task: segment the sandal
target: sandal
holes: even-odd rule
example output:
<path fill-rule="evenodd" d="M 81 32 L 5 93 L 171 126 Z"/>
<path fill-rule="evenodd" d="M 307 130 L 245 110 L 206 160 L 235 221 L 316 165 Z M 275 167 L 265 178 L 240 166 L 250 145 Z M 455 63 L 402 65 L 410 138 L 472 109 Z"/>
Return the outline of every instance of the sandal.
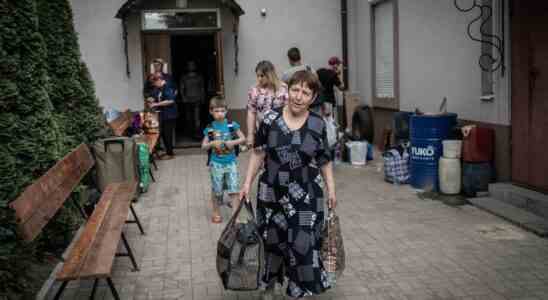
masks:
<path fill-rule="evenodd" d="M 218 224 L 222 223 L 222 219 L 221 215 L 213 215 L 211 219 L 212 223 Z"/>

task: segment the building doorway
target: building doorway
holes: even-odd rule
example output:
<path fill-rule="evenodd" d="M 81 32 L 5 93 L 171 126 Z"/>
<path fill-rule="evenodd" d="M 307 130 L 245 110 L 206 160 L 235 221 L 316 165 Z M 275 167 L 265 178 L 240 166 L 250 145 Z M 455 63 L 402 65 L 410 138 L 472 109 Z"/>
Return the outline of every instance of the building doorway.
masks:
<path fill-rule="evenodd" d="M 182 147 L 193 145 L 200 142 L 202 137 L 201 132 L 210 121 L 208 110 L 209 99 L 217 94 L 217 65 L 215 41 L 215 35 L 211 34 L 173 34 L 170 41 L 171 47 L 171 56 L 173 75 L 175 81 L 179 92 L 178 97 L 179 118 L 177 124 L 177 145 Z M 201 102 L 198 109 L 199 114 L 196 116 L 193 110 L 196 104 L 188 104 L 189 97 L 197 94 L 201 94 Z M 195 70 L 189 70 L 189 68 L 195 68 Z M 194 120 L 197 116 L 198 121 Z"/>
<path fill-rule="evenodd" d="M 223 69 L 221 31 L 210 32 L 188 31 L 170 31 L 168 32 L 143 33 L 143 55 L 145 67 L 145 78 L 149 71 L 151 62 L 156 58 L 161 58 L 168 63 L 167 72 L 172 75 L 174 85 L 178 90 L 176 102 L 179 110 L 175 138 L 175 148 L 200 147 L 202 129 L 211 122 L 208 110 L 209 99 L 216 95 L 224 95 Z M 181 81 L 189 72 L 189 65 L 191 61 L 195 67 L 193 76 L 201 77 L 203 98 L 198 114 L 199 124 L 198 129 L 194 117 L 196 113 L 189 113 L 189 106 L 185 100 L 185 91 L 181 90 Z M 197 86 L 191 86 L 195 90 Z"/>
<path fill-rule="evenodd" d="M 548 156 L 546 152 L 548 145 L 548 100 L 548 39 L 548 24 L 546 20 L 548 16 L 548 2 L 544 0 L 519 1 L 514 0 L 511 7 L 512 47 L 512 178 L 513 182 L 544 192 L 548 192 L 548 177 L 545 173 L 548 165 Z"/>

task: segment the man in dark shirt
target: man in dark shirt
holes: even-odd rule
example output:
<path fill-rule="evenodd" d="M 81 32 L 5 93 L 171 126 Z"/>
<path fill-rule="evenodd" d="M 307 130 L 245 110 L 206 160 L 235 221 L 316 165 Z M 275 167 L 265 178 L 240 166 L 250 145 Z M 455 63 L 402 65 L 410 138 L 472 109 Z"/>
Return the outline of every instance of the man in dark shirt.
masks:
<path fill-rule="evenodd" d="M 331 114 L 334 107 L 336 107 L 336 100 L 334 91 L 335 87 L 342 91 L 344 88 L 344 84 L 341 78 L 341 69 L 342 63 L 337 57 L 332 57 L 329 61 L 330 68 L 322 68 L 316 71 L 319 79 L 322 85 L 322 91 L 320 92 L 319 101 L 322 105 L 323 109 L 326 113 Z"/>
<path fill-rule="evenodd" d="M 166 149 L 166 155 L 161 158 L 167 160 L 174 158 L 173 145 L 174 133 L 176 125 L 176 120 L 178 115 L 177 106 L 175 102 L 175 90 L 170 86 L 167 83 L 162 77 L 160 73 L 155 73 L 151 78 L 153 89 L 149 98 L 147 98 L 147 107 L 157 111 L 159 111 L 160 119 L 160 131 L 162 139 Z"/>

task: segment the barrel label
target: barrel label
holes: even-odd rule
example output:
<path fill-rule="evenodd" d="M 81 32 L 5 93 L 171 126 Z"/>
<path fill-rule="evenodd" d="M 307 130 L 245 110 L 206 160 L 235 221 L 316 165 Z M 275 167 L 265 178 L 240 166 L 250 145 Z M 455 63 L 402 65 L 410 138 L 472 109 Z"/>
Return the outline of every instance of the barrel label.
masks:
<path fill-rule="evenodd" d="M 413 146 L 411 149 L 412 155 L 414 160 L 433 161 L 435 160 L 435 149 L 436 148 L 431 145 L 427 147 L 419 147 Z"/>

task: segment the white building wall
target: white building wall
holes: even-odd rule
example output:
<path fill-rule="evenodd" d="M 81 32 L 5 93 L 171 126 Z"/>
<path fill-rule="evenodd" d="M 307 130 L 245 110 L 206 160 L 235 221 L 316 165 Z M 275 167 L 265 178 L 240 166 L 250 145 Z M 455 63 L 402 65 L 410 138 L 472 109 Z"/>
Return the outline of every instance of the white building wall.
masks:
<path fill-rule="evenodd" d="M 239 75 L 234 75 L 234 52 L 233 41 L 231 37 L 225 36 L 225 70 L 226 92 L 232 108 L 239 109 L 245 108 L 247 101 L 247 91 L 256 81 L 254 69 L 260 60 L 269 60 L 273 62 L 279 74 L 289 67 L 286 53 L 289 48 L 295 46 L 300 48 L 304 63 L 311 65 L 315 69 L 326 66 L 328 58 L 334 55 L 342 57 L 341 30 L 340 1 L 330 0 L 237 0 L 245 12 L 240 21 L 239 42 Z M 259 15 L 262 8 L 267 8 L 267 16 L 263 18 Z"/>
<path fill-rule="evenodd" d="M 279 73 L 289 67 L 287 60 L 286 53 L 289 48 L 295 46 L 300 48 L 305 62 L 315 68 L 326 66 L 328 58 L 334 55 L 342 56 L 340 2 L 331 0 L 279 0 L 275 1 L 263 0 L 239 0 L 238 2 L 246 13 L 240 18 L 239 45 L 239 74 L 234 74 L 234 41 L 232 33 L 232 16 L 226 8 L 222 10 L 223 27 L 225 90 L 232 109 L 245 109 L 247 98 L 247 90 L 256 82 L 254 69 L 259 60 L 271 60 L 275 65 Z M 128 42 L 131 77 L 126 76 L 126 61 L 122 36 L 122 21 L 113 17 L 125 0 L 96 0 L 92 1 L 72 0 L 76 29 L 79 34 L 82 55 L 89 67 L 96 85 L 96 89 L 101 105 L 108 108 L 125 109 L 142 109 L 142 64 L 140 22 L 140 14 L 131 14 L 128 20 Z M 145 1 L 145 6 L 149 8 L 174 8 L 175 0 Z M 214 0 L 191 1 L 192 7 L 215 7 L 218 2 Z M 267 17 L 260 17 L 260 8 L 267 8 Z"/>
<path fill-rule="evenodd" d="M 424 111 L 437 111 L 443 97 L 448 98 L 448 110 L 458 113 L 460 119 L 507 125 L 510 121 L 508 87 L 509 68 L 506 77 L 500 78 L 500 72 L 496 74 L 496 98 L 494 102 L 487 103 L 480 100 L 481 92 L 481 72 L 478 62 L 481 52 L 481 44 L 471 40 L 466 33 L 467 26 L 478 13 L 461 13 L 454 6 L 454 0 L 399 0 L 399 26 L 400 110 L 412 111 L 417 107 Z M 372 95 L 371 64 L 371 9 L 367 0 L 352 0 L 357 19 L 351 26 L 356 26 L 357 38 L 351 45 L 357 52 L 357 82 L 356 88 L 366 103 L 370 103 Z"/>
<path fill-rule="evenodd" d="M 121 20 L 113 18 L 124 1 L 120 0 L 96 0 L 92 1 L 72 0 L 71 3 L 73 8 L 75 28 L 79 36 L 79 40 L 82 57 L 88 66 L 96 87 L 96 94 L 102 106 L 106 108 L 127 109 L 137 109 L 143 106 L 141 98 L 136 98 L 131 87 L 134 78 L 128 78 L 126 74 L 126 61 L 122 36 L 122 29 Z M 136 66 L 132 66 L 132 71 L 136 73 Z"/>

